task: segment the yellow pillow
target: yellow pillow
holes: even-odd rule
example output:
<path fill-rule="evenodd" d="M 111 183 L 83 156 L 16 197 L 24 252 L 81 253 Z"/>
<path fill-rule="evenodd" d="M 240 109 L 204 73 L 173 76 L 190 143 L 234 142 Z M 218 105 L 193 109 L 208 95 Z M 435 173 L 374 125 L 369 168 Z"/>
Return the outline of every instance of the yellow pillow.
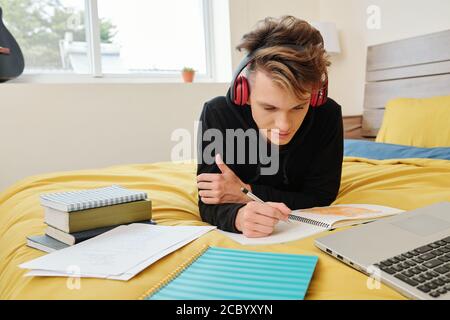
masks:
<path fill-rule="evenodd" d="M 450 147 L 450 96 L 443 96 L 423 99 L 401 98 L 392 100 L 387 103 L 382 125 L 376 139 L 377 142 L 405 145 L 419 147 Z"/>

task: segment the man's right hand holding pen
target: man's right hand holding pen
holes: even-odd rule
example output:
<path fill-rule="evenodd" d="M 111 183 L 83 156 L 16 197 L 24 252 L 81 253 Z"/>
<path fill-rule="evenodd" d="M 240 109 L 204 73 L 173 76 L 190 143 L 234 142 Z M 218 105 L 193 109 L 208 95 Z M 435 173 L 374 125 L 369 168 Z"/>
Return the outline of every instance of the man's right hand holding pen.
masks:
<path fill-rule="evenodd" d="M 272 234 L 277 223 L 281 220 L 287 222 L 291 211 L 286 205 L 282 203 L 264 202 L 258 198 L 245 188 L 240 189 L 253 201 L 247 203 L 244 207 L 240 208 L 236 216 L 235 225 L 236 229 L 241 232 L 247 237 L 251 238 L 268 236 Z"/>

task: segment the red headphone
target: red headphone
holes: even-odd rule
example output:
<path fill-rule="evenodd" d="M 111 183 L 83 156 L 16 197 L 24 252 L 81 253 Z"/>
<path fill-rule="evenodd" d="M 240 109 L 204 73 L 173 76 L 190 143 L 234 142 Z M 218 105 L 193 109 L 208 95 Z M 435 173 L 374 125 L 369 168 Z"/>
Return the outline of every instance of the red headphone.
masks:
<path fill-rule="evenodd" d="M 241 75 L 242 72 L 253 60 L 257 51 L 268 47 L 263 47 L 256 50 L 252 53 L 250 53 L 241 61 L 234 74 L 232 83 L 231 84 L 231 99 L 234 104 L 241 106 L 247 105 L 248 100 L 250 96 L 250 89 L 248 79 L 243 75 Z M 318 90 L 313 90 L 311 95 L 310 107 L 318 107 L 323 105 L 326 103 L 328 95 L 328 78 L 325 73 L 322 87 Z M 284 44 L 283 47 L 292 47 L 298 50 L 303 50 L 303 47 L 299 45 Z"/>

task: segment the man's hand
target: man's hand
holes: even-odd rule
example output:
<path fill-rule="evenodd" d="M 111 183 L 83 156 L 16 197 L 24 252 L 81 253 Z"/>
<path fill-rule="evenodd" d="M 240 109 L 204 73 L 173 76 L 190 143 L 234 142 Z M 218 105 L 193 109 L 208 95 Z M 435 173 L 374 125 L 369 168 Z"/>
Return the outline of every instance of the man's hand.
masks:
<path fill-rule="evenodd" d="M 247 203 L 251 201 L 241 190 L 241 186 L 251 190 L 250 185 L 243 183 L 223 161 L 219 153 L 215 159 L 217 165 L 221 172 L 221 174 L 200 174 L 197 178 L 197 184 L 202 202 L 206 204 L 240 203 Z"/>
<path fill-rule="evenodd" d="M 261 203 L 253 201 L 248 203 L 238 211 L 235 222 L 236 229 L 242 232 L 245 236 L 250 238 L 265 237 L 273 233 L 275 226 L 280 220 L 287 221 L 291 211 L 284 203 L 273 203 L 271 202 Z"/>

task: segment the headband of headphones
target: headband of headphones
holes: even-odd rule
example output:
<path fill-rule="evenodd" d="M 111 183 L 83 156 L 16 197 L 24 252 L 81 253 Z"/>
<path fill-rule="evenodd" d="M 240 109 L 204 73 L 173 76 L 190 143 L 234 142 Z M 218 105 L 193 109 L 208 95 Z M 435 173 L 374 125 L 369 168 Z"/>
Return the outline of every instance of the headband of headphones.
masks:
<path fill-rule="evenodd" d="M 246 104 L 248 100 L 249 94 L 249 86 L 248 82 L 246 78 L 240 75 L 245 68 L 252 62 L 256 55 L 256 53 L 263 49 L 268 48 L 274 46 L 263 46 L 246 55 L 242 61 L 240 62 L 233 75 L 233 78 L 231 84 L 231 100 L 236 104 L 241 106 Z M 326 75 L 323 81 L 323 86 L 318 90 L 313 90 L 311 96 L 311 100 L 310 105 L 313 107 L 317 107 L 322 105 L 326 102 L 327 98 L 328 88 L 328 79 Z M 303 46 L 294 44 L 282 44 L 281 47 L 286 47 L 295 49 L 299 51 L 305 50 Z"/>

